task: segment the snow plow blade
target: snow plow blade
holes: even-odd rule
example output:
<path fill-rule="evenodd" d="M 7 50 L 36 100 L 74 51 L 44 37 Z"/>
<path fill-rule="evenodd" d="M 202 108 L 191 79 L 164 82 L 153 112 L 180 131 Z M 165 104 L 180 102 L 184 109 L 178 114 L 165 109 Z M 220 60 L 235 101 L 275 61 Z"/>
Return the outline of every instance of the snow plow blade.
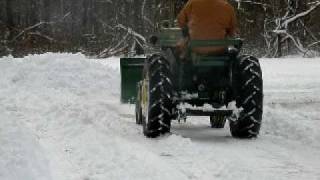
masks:
<path fill-rule="evenodd" d="M 212 110 L 214 111 L 202 110 L 186 109 L 186 114 L 189 116 L 218 116 L 216 115 L 225 116 L 230 116 L 234 113 L 233 112 L 232 110 Z"/>
<path fill-rule="evenodd" d="M 142 80 L 142 74 L 145 58 L 120 58 L 120 62 L 121 80 L 121 103 L 135 103 L 137 94 L 137 83 Z"/>

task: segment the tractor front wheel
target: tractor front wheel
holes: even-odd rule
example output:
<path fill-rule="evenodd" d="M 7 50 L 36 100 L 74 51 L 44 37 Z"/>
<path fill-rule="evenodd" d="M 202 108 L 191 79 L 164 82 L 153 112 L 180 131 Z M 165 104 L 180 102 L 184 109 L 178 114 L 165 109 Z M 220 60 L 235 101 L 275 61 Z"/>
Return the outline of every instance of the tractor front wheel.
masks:
<path fill-rule="evenodd" d="M 135 112 L 136 120 L 136 124 L 141 125 L 142 123 L 142 116 L 141 101 L 141 82 L 139 82 L 137 86 L 137 97 L 135 105 Z"/>
<path fill-rule="evenodd" d="M 215 128 L 220 129 L 224 128 L 226 120 L 226 117 L 224 116 L 210 116 L 210 120 L 211 128 Z"/>

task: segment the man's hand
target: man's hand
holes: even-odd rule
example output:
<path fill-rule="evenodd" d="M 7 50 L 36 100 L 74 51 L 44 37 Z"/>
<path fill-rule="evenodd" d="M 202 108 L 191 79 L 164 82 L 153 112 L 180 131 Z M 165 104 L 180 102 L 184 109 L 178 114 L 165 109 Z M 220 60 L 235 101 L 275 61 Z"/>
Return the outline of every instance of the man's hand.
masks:
<path fill-rule="evenodd" d="M 179 54 L 179 59 L 182 61 L 186 61 L 187 52 L 188 50 L 188 46 L 189 38 L 184 38 L 180 39 L 177 43 L 176 46 L 177 53 Z"/>

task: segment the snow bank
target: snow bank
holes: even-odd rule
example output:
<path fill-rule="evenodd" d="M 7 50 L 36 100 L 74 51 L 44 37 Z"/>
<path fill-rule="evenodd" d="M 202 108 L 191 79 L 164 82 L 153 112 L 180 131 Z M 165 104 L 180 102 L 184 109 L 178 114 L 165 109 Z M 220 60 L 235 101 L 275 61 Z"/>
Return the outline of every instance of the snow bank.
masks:
<path fill-rule="evenodd" d="M 48 160 L 41 147 L 36 136 L 29 131 L 23 124 L 23 122 L 9 116 L 7 116 L 3 113 L 1 113 L 0 122 L 0 179 L 3 180 L 51 180 L 51 174 L 50 170 L 48 166 Z"/>
<path fill-rule="evenodd" d="M 78 123 L 90 124 L 91 119 L 99 118 L 98 114 L 91 114 L 90 109 L 93 113 L 100 102 L 105 109 L 104 104 L 106 100 L 118 102 L 119 90 L 119 72 L 118 59 L 113 58 L 106 60 L 89 60 L 81 54 L 58 54 L 46 53 L 48 54 L 28 56 L 24 58 L 18 58 L 6 57 L 0 59 L 0 67 L 2 74 L 0 77 L 0 145 L 0 163 L 0 179 L 9 180 L 42 180 L 51 179 L 51 174 L 56 179 L 64 179 L 69 180 L 79 176 L 74 174 L 70 175 L 68 171 L 75 171 L 72 164 L 66 160 L 64 153 L 67 145 L 63 143 L 60 144 L 55 141 L 64 142 L 64 138 L 68 137 L 69 133 L 73 133 L 85 131 L 85 127 L 77 126 Z M 5 118 L 5 114 L 11 114 L 10 118 Z M 107 110 L 100 108 L 97 113 Z M 69 137 L 75 139 L 78 137 L 74 135 Z M 45 154 L 41 153 L 43 148 Z M 108 99 L 101 99 L 107 96 Z"/>
<path fill-rule="evenodd" d="M 263 69 L 264 89 L 265 99 L 264 108 L 263 125 L 262 132 L 266 134 L 270 134 L 279 136 L 306 144 L 320 147 L 320 133 L 316 127 L 320 127 L 320 80 L 319 76 L 320 62 L 320 58 L 316 58 L 312 59 L 308 58 L 302 58 L 292 57 L 294 58 L 280 59 L 263 59 L 260 61 Z"/>

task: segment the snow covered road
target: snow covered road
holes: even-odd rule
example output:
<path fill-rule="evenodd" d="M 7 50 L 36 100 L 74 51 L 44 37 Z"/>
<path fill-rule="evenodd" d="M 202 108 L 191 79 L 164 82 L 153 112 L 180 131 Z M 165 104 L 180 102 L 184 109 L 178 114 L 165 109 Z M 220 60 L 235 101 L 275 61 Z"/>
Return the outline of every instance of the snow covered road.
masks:
<path fill-rule="evenodd" d="M 189 118 L 186 124 L 173 123 L 173 134 L 154 139 L 146 139 L 141 132 L 141 128 L 134 123 L 134 106 L 119 104 L 120 86 L 119 63 L 117 58 L 100 60 L 88 59 L 80 54 L 50 54 L 30 56 L 22 59 L 8 57 L 0 58 L 0 180 L 7 180 L 164 180 L 220 180 L 271 180 L 300 179 L 320 180 L 320 59 L 301 59 L 297 58 L 277 59 L 265 59 L 261 60 L 263 70 L 265 91 L 265 102 L 262 132 L 258 139 L 250 140 L 241 140 L 232 138 L 228 129 L 216 130 L 209 128 L 209 118 Z"/>

